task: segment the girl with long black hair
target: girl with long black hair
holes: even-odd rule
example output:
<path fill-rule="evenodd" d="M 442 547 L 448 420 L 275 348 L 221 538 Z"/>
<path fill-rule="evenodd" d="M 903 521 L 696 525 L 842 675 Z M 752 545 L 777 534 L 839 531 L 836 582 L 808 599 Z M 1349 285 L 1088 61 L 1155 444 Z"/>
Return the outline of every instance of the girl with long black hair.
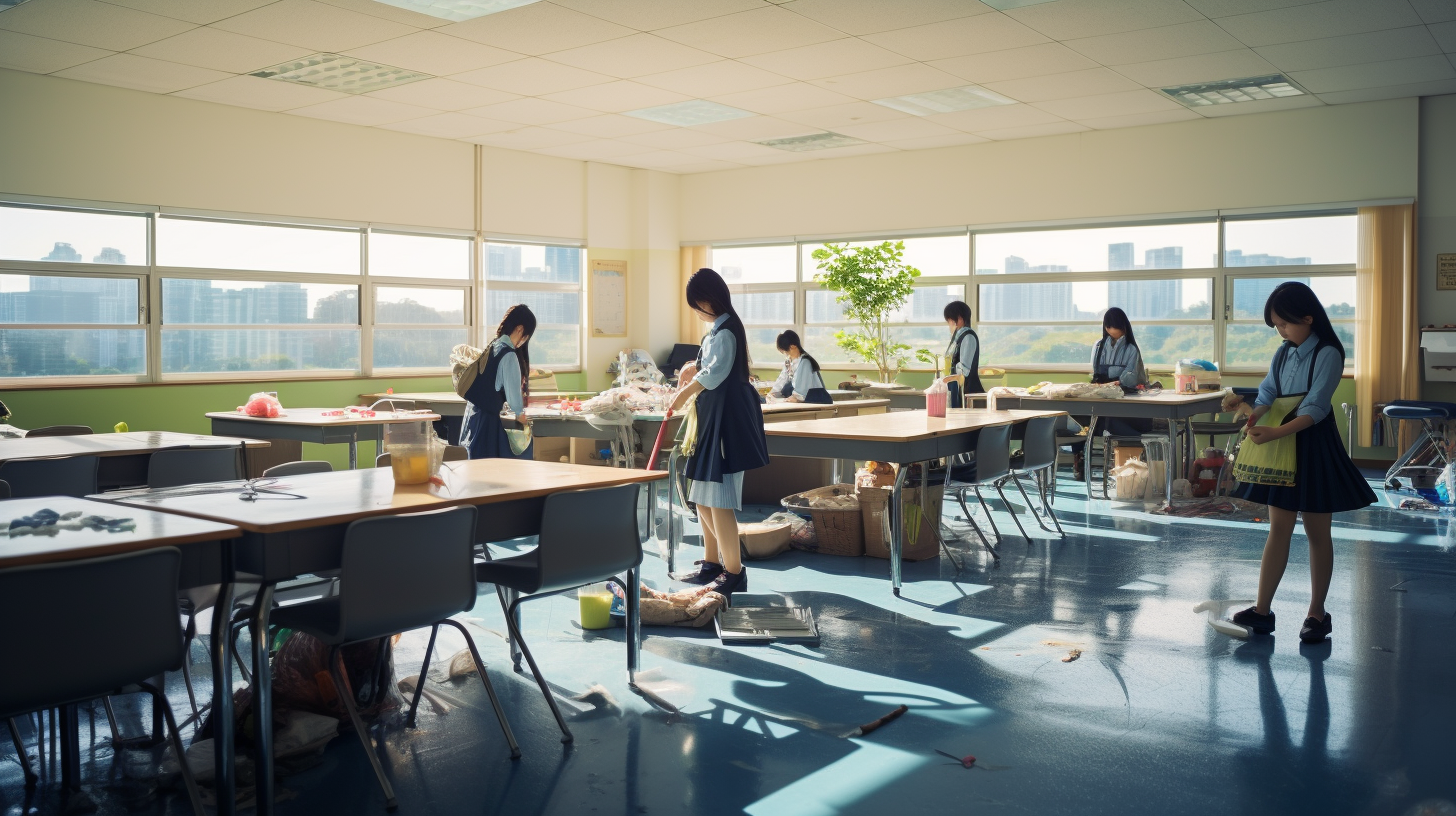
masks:
<path fill-rule="evenodd" d="M 466 395 L 467 404 L 462 422 L 460 444 L 468 450 L 470 459 L 489 458 L 533 458 L 533 444 L 519 454 L 512 453 L 506 432 L 506 423 L 501 416 L 502 408 L 508 406 L 522 428 L 530 426 L 524 410 L 528 391 L 529 341 L 536 328 L 536 317 L 525 304 L 509 307 L 497 329 L 494 338 L 482 355 L 481 369 Z"/>
<path fill-rule="evenodd" d="M 1124 310 L 1118 307 L 1110 307 L 1103 314 L 1101 338 L 1093 346 L 1091 382 L 1096 383 L 1117 383 L 1128 391 L 1148 383 L 1148 378 L 1130 321 Z M 1095 428 L 1088 430 L 1089 439 L 1106 430 L 1115 436 L 1138 436 L 1151 430 L 1151 419 L 1099 418 Z M 1086 473 L 1084 450 L 1085 442 L 1074 443 L 1074 480 L 1084 480 Z M 1087 423 L 1090 417 L 1078 416 L 1077 421 Z"/>
<path fill-rule="evenodd" d="M 776 337 L 776 348 L 786 356 L 785 370 L 776 383 L 772 393 L 788 401 L 815 404 L 832 404 L 832 399 L 825 386 L 817 361 L 803 350 L 799 336 L 794 330 L 786 330 Z"/>
<path fill-rule="evenodd" d="M 733 307 L 726 282 L 712 269 L 700 268 L 690 279 L 686 288 L 686 303 L 699 318 L 712 326 L 701 344 L 696 362 L 685 367 L 679 377 L 682 384 L 669 407 L 676 412 L 696 396 L 697 436 L 693 453 L 686 461 L 686 473 L 692 483 L 688 499 L 697 505 L 705 546 L 705 556 L 694 573 L 679 577 L 686 582 L 704 585 L 726 595 L 747 589 L 747 570 L 742 566 L 736 513 L 742 506 L 743 472 L 766 465 L 768 460 L 759 395 L 750 380 L 746 330 Z"/>
<path fill-rule="evenodd" d="M 1307 643 L 1320 643 L 1332 632 L 1332 621 L 1325 605 L 1333 571 L 1332 514 L 1368 506 L 1377 498 L 1346 452 L 1330 405 L 1344 369 L 1345 350 L 1316 294 L 1306 284 L 1291 281 L 1280 284 L 1265 302 L 1264 319 L 1285 341 L 1275 353 L 1269 371 L 1260 386 L 1244 447 L 1275 445 L 1292 435 L 1294 444 L 1293 472 L 1283 470 L 1275 457 L 1251 455 L 1267 461 L 1269 466 L 1250 478 L 1263 483 L 1244 483 L 1235 495 L 1269 507 L 1270 529 L 1263 551 L 1256 604 L 1232 616 L 1233 621 L 1261 635 L 1274 632 L 1276 617 L 1270 606 L 1286 568 L 1292 535 L 1297 519 L 1302 517 L 1310 551 L 1311 596 L 1299 639 Z M 1269 423 L 1260 421 L 1272 413 Z"/>

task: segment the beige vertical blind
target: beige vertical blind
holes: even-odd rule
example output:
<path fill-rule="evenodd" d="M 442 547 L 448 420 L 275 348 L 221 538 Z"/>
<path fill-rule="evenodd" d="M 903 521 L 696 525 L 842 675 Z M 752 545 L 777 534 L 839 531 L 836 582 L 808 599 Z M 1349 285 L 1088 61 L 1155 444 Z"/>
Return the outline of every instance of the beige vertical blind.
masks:
<path fill-rule="evenodd" d="M 1359 445 L 1370 447 L 1375 405 L 1399 399 L 1418 399 L 1420 395 L 1419 333 L 1415 260 L 1415 219 L 1414 204 L 1362 208 L 1358 212 L 1358 243 L 1356 277 L 1358 307 L 1355 358 L 1355 380 L 1359 418 Z M 1398 444 L 1402 450 L 1412 441 L 1403 427 Z"/>

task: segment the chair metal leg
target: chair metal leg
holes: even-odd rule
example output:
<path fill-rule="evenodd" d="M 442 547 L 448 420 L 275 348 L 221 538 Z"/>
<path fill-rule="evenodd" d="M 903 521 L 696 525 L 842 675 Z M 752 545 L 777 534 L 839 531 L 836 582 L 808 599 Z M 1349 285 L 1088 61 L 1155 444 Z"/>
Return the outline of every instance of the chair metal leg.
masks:
<path fill-rule="evenodd" d="M 464 636 L 473 659 L 478 673 L 481 678 L 511 752 L 511 759 L 518 759 L 521 755 L 521 750 L 514 736 L 503 708 L 493 686 L 486 673 L 486 665 L 479 653 L 475 641 L 464 625 L 451 619 L 447 619 L 441 622 L 455 628 Z M 420 688 L 423 688 L 424 674 L 422 670 Z"/>
<path fill-rule="evenodd" d="M 1023 539 L 1029 542 L 1031 541 L 1020 521 L 1018 515 L 1015 511 L 1013 506 L 1007 498 L 1002 487 L 1003 479 L 992 484 L 994 488 L 1007 508 Z M 1028 510 L 1031 506 L 1028 502 Z"/>
<path fill-rule="evenodd" d="M 408 727 L 412 728 L 416 727 L 416 715 L 430 664 L 433 649 L 438 632 L 439 624 L 437 623 L 431 627 L 430 635 L 419 675 L 417 681 L 406 722 Z"/>
<path fill-rule="evenodd" d="M 229 640 L 236 666 L 241 674 L 245 683 L 252 685 L 252 674 L 248 668 L 250 661 L 244 659 L 240 651 L 238 643 L 240 631 L 248 626 L 248 620 L 236 620 L 231 623 L 232 636 Z"/>
<path fill-rule="evenodd" d="M 574 737 L 567 726 L 551 691 L 537 665 L 522 635 L 517 615 L 523 598 L 516 598 L 506 611 L 506 621 L 512 636 L 523 654 L 563 734 L 561 742 L 566 743 L 573 743 Z"/>
<path fill-rule="evenodd" d="M 974 518 L 965 501 L 965 492 L 966 488 L 963 487 L 956 490 L 956 497 L 962 510 L 968 522 L 980 540 L 983 546 L 994 558 L 999 559 L 999 552 L 988 540 Z"/>
<path fill-rule="evenodd" d="M 979 485 L 971 485 L 971 488 L 984 511 L 999 543 L 1002 537 L 998 527 L 995 523 L 991 513 L 991 509 L 984 499 L 979 490 Z"/>
<path fill-rule="evenodd" d="M 166 730 L 179 764 L 179 767 L 195 816 L 206 816 L 198 787 L 188 764 L 177 724 L 169 702 L 160 689 L 149 683 L 138 683 L 139 687 L 150 695 L 163 714 Z"/>
<path fill-rule="evenodd" d="M 1055 526 L 1060 537 L 1065 539 L 1066 535 L 1063 529 L 1051 503 L 1048 499 L 1048 492 L 1044 480 L 1038 479 L 1037 485 L 1045 508 L 1047 513 L 1051 518 Z M 1055 485 L 1055 475 L 1053 470 L 1050 481 Z"/>
<path fill-rule="evenodd" d="M 112 736 L 113 745 L 121 745 L 124 741 L 119 729 L 112 704 L 109 696 L 102 698 L 103 707 L 106 715 Z"/>
<path fill-rule="evenodd" d="M 1032 514 L 1041 529 L 1048 532 L 1054 532 L 1046 523 L 1041 514 L 1025 490 L 1020 475 L 1011 479 L 1017 488 L 1022 495 L 1028 509 Z"/>
<path fill-rule="evenodd" d="M 38 781 L 38 776 L 32 769 L 21 739 L 15 718 L 8 718 L 8 726 L 13 743 L 16 750 L 18 759 L 23 769 L 26 789 L 30 790 L 36 788 Z"/>
<path fill-rule="evenodd" d="M 343 674 L 344 667 L 340 647 L 333 647 L 330 651 L 329 658 L 330 674 L 338 696 L 342 699 L 356 733 L 385 796 L 385 808 L 392 811 L 397 808 L 397 802 L 392 786 L 384 773 L 382 766 L 365 725 L 358 711 Z"/>

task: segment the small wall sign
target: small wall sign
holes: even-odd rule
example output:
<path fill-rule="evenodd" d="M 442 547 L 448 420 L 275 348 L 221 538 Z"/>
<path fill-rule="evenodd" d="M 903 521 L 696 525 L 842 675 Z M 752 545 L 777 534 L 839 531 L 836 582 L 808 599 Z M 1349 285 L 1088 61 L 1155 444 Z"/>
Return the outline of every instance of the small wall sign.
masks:
<path fill-rule="evenodd" d="M 1456 290 L 1456 253 L 1437 254 L 1437 290 Z"/>

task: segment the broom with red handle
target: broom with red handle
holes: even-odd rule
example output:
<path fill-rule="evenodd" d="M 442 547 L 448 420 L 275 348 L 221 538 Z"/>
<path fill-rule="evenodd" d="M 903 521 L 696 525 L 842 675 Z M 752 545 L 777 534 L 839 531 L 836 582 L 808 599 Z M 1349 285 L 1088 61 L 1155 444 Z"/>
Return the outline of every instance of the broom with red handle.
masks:
<path fill-rule="evenodd" d="M 659 455 L 664 441 L 665 435 L 669 425 L 669 421 L 673 415 L 673 411 L 669 408 L 666 413 L 658 431 L 646 468 L 650 471 L 657 469 Z"/>

